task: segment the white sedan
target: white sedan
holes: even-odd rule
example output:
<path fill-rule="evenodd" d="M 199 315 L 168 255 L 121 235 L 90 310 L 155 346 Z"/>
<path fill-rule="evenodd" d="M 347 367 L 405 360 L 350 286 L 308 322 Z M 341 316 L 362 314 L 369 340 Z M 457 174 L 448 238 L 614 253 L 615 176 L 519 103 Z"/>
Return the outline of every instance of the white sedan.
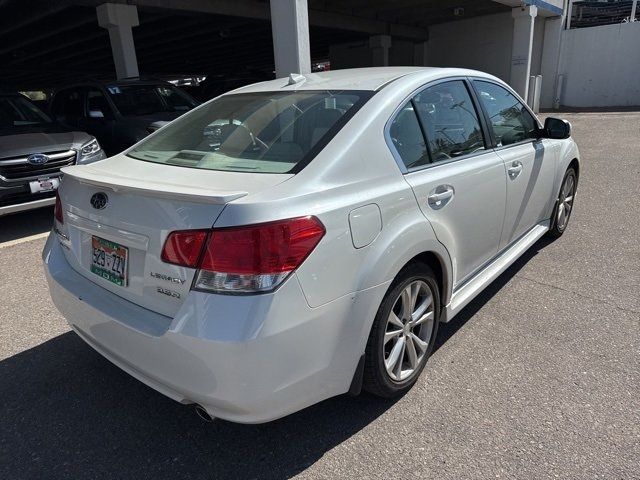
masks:
<path fill-rule="evenodd" d="M 543 235 L 560 236 L 566 229 L 573 207 L 579 172 L 579 155 L 567 122 L 549 117 L 543 126 L 511 88 L 493 76 L 471 70 L 401 67 L 387 67 L 297 75 L 244 87 L 212 100 L 166 126 L 123 153 L 91 165 L 65 168 L 55 212 L 55 225 L 43 253 L 52 299 L 78 335 L 106 358 L 147 385 L 180 402 L 197 404 L 211 416 L 249 424 L 276 419 L 332 396 L 364 389 L 386 398 L 404 393 L 418 380 L 433 347 L 439 322 L 449 322 L 464 306 Z"/>

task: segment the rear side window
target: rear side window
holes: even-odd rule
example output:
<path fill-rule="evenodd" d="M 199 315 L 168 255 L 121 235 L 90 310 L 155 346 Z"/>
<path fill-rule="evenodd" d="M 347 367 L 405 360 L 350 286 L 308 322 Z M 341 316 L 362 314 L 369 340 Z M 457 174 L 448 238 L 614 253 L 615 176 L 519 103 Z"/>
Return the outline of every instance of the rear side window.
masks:
<path fill-rule="evenodd" d="M 233 94 L 220 97 L 181 117 L 128 152 L 128 156 L 145 161 L 212 170 L 266 173 L 284 173 L 298 171 L 328 142 L 373 93 L 360 91 L 299 91 L 295 92 L 268 92 Z"/>
<path fill-rule="evenodd" d="M 418 167 L 429 163 L 430 159 L 422 130 L 415 111 L 413 102 L 409 102 L 395 117 L 390 127 L 389 133 L 392 141 L 402 161 L 407 169 Z"/>
<path fill-rule="evenodd" d="M 87 112 L 89 117 L 96 118 L 105 118 L 109 119 L 113 118 L 111 107 L 110 107 L 104 94 L 99 89 L 89 89 L 87 92 Z"/>
<path fill-rule="evenodd" d="M 522 103 L 506 89 L 493 83 L 481 81 L 473 81 L 481 101 L 490 118 L 490 122 L 496 141 L 497 146 L 505 146 L 524 141 L 537 139 L 537 122 Z"/>

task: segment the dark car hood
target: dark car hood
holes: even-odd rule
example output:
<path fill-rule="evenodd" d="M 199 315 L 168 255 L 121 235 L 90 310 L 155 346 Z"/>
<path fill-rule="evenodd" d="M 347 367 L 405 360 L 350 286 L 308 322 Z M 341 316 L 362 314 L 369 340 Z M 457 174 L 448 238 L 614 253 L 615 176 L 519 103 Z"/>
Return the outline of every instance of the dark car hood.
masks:
<path fill-rule="evenodd" d="M 91 135 L 81 132 L 72 132 L 66 131 L 61 127 L 49 129 L 40 129 L 37 131 L 27 129 L 21 133 L 18 132 L 7 135 L 0 131 L 0 158 L 12 157 L 32 154 L 33 153 L 43 153 L 66 150 L 73 148 L 77 149 L 92 139 Z"/>

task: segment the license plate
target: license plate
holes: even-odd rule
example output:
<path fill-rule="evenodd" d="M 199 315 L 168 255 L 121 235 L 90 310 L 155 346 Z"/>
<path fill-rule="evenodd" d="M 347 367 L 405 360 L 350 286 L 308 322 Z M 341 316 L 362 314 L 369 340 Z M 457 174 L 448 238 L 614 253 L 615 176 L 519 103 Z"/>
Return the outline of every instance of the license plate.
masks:
<path fill-rule="evenodd" d="M 44 178 L 29 182 L 30 189 L 32 194 L 36 193 L 49 192 L 57 189 L 59 185 L 59 178 Z"/>
<path fill-rule="evenodd" d="M 127 283 L 128 248 L 111 241 L 100 238 L 96 236 L 92 236 L 92 253 L 90 271 L 107 280 L 119 286 L 126 287 Z"/>

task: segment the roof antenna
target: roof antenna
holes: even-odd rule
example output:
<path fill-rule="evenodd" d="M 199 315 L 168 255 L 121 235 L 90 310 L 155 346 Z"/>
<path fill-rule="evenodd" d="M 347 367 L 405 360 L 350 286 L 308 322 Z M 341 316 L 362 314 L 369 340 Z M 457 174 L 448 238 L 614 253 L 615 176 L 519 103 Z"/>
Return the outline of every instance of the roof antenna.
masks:
<path fill-rule="evenodd" d="M 290 73 L 288 81 L 288 85 L 293 85 L 304 82 L 306 79 L 303 75 L 296 73 Z"/>

